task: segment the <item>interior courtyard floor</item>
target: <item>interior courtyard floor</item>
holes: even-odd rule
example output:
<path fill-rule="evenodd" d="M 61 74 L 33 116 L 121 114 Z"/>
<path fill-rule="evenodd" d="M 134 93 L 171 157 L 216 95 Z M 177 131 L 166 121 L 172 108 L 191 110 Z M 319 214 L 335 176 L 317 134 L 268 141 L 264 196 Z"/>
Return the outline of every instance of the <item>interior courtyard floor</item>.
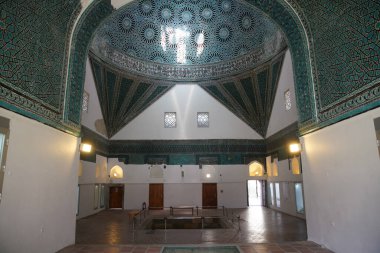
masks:
<path fill-rule="evenodd" d="M 146 229 L 144 224 L 152 217 L 168 217 L 170 210 L 163 210 L 149 211 L 145 219 L 142 215 L 141 223 L 138 215 L 135 219 L 135 230 L 127 211 L 119 210 L 107 210 L 77 221 L 76 236 L 76 244 L 63 249 L 58 253 L 97 252 L 104 252 L 157 253 L 161 252 L 162 247 L 170 245 L 200 245 L 204 246 L 221 245 L 234 245 L 239 246 L 241 253 L 289 252 L 332 252 L 312 242 L 307 242 L 307 233 L 305 220 L 262 207 L 251 207 L 243 209 L 226 209 L 224 215 L 234 219 L 229 228 L 213 229 Z M 224 211 L 220 210 L 207 210 L 199 211 L 199 216 L 222 216 Z M 174 217 L 191 216 L 191 212 L 187 210 L 175 210 Z M 240 222 L 238 222 L 238 216 L 240 216 Z"/>

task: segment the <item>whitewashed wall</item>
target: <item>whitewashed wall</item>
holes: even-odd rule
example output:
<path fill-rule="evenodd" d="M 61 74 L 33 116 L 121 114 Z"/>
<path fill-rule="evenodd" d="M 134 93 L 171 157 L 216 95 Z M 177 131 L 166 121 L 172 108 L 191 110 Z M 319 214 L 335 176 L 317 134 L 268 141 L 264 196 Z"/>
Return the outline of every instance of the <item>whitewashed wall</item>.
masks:
<path fill-rule="evenodd" d="M 81 119 L 81 124 L 103 136 L 106 137 L 102 132 L 98 132 L 96 129 L 95 125 L 95 121 L 99 119 L 103 119 L 103 116 L 101 110 L 97 93 L 94 79 L 92 71 L 90 65 L 89 59 L 87 57 L 86 64 L 86 70 L 85 77 L 84 90 L 89 93 L 89 95 L 88 112 L 82 112 Z"/>
<path fill-rule="evenodd" d="M 256 132 L 227 109 L 205 91 L 197 85 L 177 85 L 170 90 L 110 139 L 116 140 L 137 139 L 233 139 L 263 139 Z M 164 128 L 164 112 L 177 112 L 177 128 Z M 210 128 L 197 128 L 197 112 L 209 112 L 210 124 Z"/>
<path fill-rule="evenodd" d="M 198 165 L 184 165 L 181 167 L 178 165 L 166 165 L 163 178 L 150 178 L 150 174 L 149 165 L 136 165 L 130 164 L 126 165 L 117 161 L 117 159 L 111 158 L 108 161 L 108 167 L 111 168 L 115 165 L 122 167 L 124 172 L 124 179 L 113 179 L 111 183 L 118 183 L 125 184 L 124 209 L 140 209 L 143 202 L 149 203 L 149 183 L 164 183 L 164 207 L 183 205 L 187 205 L 202 206 L 202 183 L 214 182 L 218 184 L 218 205 L 233 208 L 238 208 L 247 207 L 247 179 L 264 179 L 264 177 L 254 178 L 256 177 L 249 177 L 248 169 L 248 165 L 205 165 L 200 170 Z M 210 178 L 205 177 L 209 172 Z M 182 177 L 181 171 L 184 171 L 184 176 Z"/>
<path fill-rule="evenodd" d="M 107 165 L 107 158 L 96 154 L 96 163 L 84 161 L 80 161 L 79 171 L 78 175 L 79 195 L 79 205 L 77 219 L 79 219 L 99 212 L 105 209 L 99 206 L 95 209 L 95 185 L 103 184 L 107 184 L 109 181 Z"/>
<path fill-rule="evenodd" d="M 278 176 L 268 176 L 268 191 L 270 191 L 269 187 L 271 182 L 273 183 L 280 182 L 280 207 L 277 207 L 274 203 L 268 202 L 270 208 L 289 214 L 295 216 L 302 218 L 305 218 L 305 214 L 297 213 L 296 208 L 295 192 L 295 188 L 294 183 L 298 182 L 302 183 L 303 181 L 302 174 L 298 175 L 293 174 L 289 165 L 289 160 L 284 160 L 278 161 Z M 268 195 L 269 199 L 271 197 L 269 193 Z"/>
<path fill-rule="evenodd" d="M 164 206 L 168 207 L 169 206 L 202 206 L 202 183 L 168 183 L 164 185 Z"/>
<path fill-rule="evenodd" d="M 10 135 L 3 190 L 3 198 L 0 204 L 0 252 L 5 253 L 27 253 L 31 252 L 48 253 L 55 252 L 64 247 L 74 243 L 75 239 L 75 222 L 77 202 L 77 184 L 78 180 L 77 173 L 79 157 L 79 139 L 25 117 L 0 108 L 0 115 L 10 119 Z"/>
<path fill-rule="evenodd" d="M 378 108 L 307 135 L 302 138 L 304 143 L 303 162 L 307 225 L 308 229 L 308 239 L 323 245 L 337 253 L 352 253 L 357 252 L 376 253 L 380 252 L 380 203 L 379 199 L 380 193 L 380 164 L 373 119 L 380 116 L 380 108 Z"/>
<path fill-rule="evenodd" d="M 149 184 L 145 183 L 143 183 L 127 184 L 129 183 L 125 184 L 124 193 L 124 209 L 129 209 L 127 210 L 134 209 L 141 209 L 142 207 L 142 203 L 144 203 L 145 202 L 148 207 L 149 199 Z"/>
<path fill-rule="evenodd" d="M 284 60 L 281 72 L 277 90 L 273 108 L 268 128 L 266 138 L 276 133 L 285 127 L 297 121 L 298 119 L 297 110 L 297 106 L 295 96 L 294 82 L 291 56 L 289 50 L 287 50 Z M 291 109 L 287 111 L 285 108 L 285 101 L 284 94 L 286 90 L 290 90 L 292 104 Z"/>

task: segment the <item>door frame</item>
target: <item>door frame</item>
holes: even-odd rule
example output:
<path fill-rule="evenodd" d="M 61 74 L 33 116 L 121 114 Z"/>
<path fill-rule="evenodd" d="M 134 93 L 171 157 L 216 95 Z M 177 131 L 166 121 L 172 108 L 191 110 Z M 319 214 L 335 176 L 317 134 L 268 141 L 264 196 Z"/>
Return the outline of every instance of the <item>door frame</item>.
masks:
<path fill-rule="evenodd" d="M 215 207 L 209 207 L 209 209 L 218 208 L 218 184 L 216 183 L 202 183 L 202 208 L 206 208 L 204 206 L 204 186 L 207 185 L 215 185 L 215 189 L 216 203 Z"/>
<path fill-rule="evenodd" d="M 123 184 L 108 184 L 106 188 L 107 188 L 107 192 L 106 196 L 108 196 L 108 197 L 107 201 L 105 198 L 105 202 L 107 203 L 107 209 L 120 209 L 124 210 L 124 201 L 125 185 Z M 111 208 L 110 205 L 111 196 L 110 195 L 111 193 L 110 188 L 112 188 L 113 187 L 122 187 L 122 207 L 120 208 Z"/>
<path fill-rule="evenodd" d="M 258 179 L 248 179 L 246 184 L 247 194 L 247 207 L 250 207 L 249 198 L 249 187 L 248 185 L 249 181 L 258 181 L 260 183 L 260 187 L 259 187 L 261 191 L 261 206 L 266 207 L 266 202 L 265 204 L 266 198 L 266 180 Z"/>
<path fill-rule="evenodd" d="M 148 196 L 148 204 L 149 202 L 148 209 L 151 210 L 162 210 L 164 207 L 164 183 L 149 183 Z M 162 207 L 151 207 L 151 193 L 150 195 L 151 191 L 151 185 L 161 185 L 162 187 L 162 198 L 161 196 L 162 202 Z"/>

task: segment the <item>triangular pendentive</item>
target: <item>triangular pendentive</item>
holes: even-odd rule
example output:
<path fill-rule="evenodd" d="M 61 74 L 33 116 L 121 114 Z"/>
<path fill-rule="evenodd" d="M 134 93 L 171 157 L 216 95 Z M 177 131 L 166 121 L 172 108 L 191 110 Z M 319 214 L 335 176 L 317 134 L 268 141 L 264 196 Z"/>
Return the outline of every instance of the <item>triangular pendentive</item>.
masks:
<path fill-rule="evenodd" d="M 108 66 L 99 59 L 90 54 L 89 57 L 97 91 L 102 112 L 107 131 L 108 137 L 112 137 L 116 133 L 154 102 L 174 86 L 174 84 L 162 82 L 155 80 L 147 80 L 129 73 L 124 73 Z"/>
<path fill-rule="evenodd" d="M 284 53 L 280 53 L 277 57 L 255 69 L 247 71 L 235 77 L 231 78 L 222 79 L 201 83 L 200 86 L 237 116 L 245 122 L 262 136 L 265 138 L 273 106 L 281 70 L 284 57 Z"/>

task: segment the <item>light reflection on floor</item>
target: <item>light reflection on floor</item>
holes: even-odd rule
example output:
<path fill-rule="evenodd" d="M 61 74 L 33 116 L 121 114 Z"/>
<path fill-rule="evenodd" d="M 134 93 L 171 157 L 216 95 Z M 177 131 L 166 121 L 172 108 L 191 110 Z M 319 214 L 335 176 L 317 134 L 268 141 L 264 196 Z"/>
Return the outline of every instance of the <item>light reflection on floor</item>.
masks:
<path fill-rule="evenodd" d="M 76 244 L 63 249 L 58 253 L 91 253 L 95 252 L 102 253 L 162 253 L 164 247 L 176 245 L 180 247 L 187 246 L 201 247 L 226 246 L 237 246 L 240 253 L 269 253 L 273 252 L 282 253 L 290 252 L 319 253 L 333 253 L 312 242 L 307 241 L 306 225 L 304 220 L 261 207 L 252 207 L 250 208 L 229 210 L 229 218 L 239 216 L 241 217 L 241 229 L 197 229 L 149 230 L 138 229 L 133 231 L 132 226 L 129 222 L 127 211 L 115 210 L 108 210 L 77 221 Z M 153 211 L 149 215 L 168 215 L 170 211 Z M 204 210 L 202 216 L 210 216 L 215 210 Z M 165 252 L 169 253 L 185 253 L 183 252 Z M 218 215 L 222 215 L 222 211 L 219 211 Z M 192 249 L 190 253 L 196 253 Z M 237 253 L 235 252 L 222 252 L 226 253 Z"/>
<path fill-rule="evenodd" d="M 105 234 L 107 239 L 107 244 L 113 245 L 116 244 L 121 244 L 122 242 L 120 236 L 120 226 L 119 224 L 115 222 L 110 222 L 112 223 L 107 224 L 106 231 L 108 231 L 109 232 Z"/>
<path fill-rule="evenodd" d="M 188 244 L 211 243 L 260 243 L 271 242 L 302 241 L 307 239 L 306 225 L 304 220 L 294 217 L 269 209 L 261 207 L 251 207 L 249 208 L 228 210 L 229 218 L 234 217 L 234 229 L 197 229 L 185 230 L 187 229 L 164 230 L 160 229 L 156 230 L 137 229 L 133 231 L 132 226 L 129 222 L 127 211 L 117 210 L 109 210 L 101 212 L 97 214 L 77 221 L 76 244 L 143 244 Z M 150 211 L 150 216 L 161 215 L 169 215 L 169 210 L 163 211 Z M 215 210 L 205 210 L 199 215 L 210 216 L 215 213 Z M 239 231 L 236 216 L 241 216 L 240 227 Z M 218 215 L 222 215 L 222 210 L 218 210 Z M 186 215 L 190 215 L 187 211 Z"/>

